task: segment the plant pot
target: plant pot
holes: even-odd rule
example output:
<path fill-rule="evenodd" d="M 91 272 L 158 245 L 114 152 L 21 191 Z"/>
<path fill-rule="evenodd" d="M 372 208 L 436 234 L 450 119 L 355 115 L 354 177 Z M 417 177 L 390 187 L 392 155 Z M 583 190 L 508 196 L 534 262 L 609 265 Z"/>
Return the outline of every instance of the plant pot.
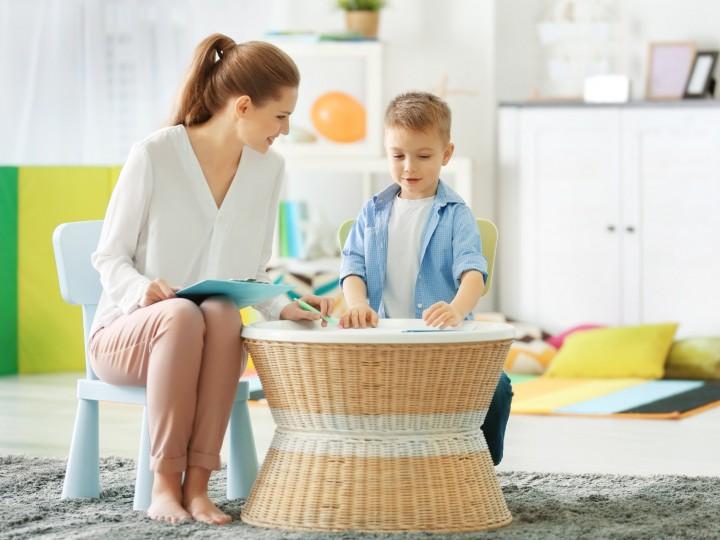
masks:
<path fill-rule="evenodd" d="M 362 10 L 346 11 L 346 26 L 348 31 L 352 32 L 356 32 L 366 37 L 373 38 L 377 38 L 379 23 L 379 11 Z"/>

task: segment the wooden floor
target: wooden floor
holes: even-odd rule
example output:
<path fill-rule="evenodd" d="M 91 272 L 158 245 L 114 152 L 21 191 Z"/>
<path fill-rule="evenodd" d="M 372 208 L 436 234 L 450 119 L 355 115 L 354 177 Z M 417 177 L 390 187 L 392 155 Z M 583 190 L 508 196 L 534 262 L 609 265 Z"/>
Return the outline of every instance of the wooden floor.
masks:
<path fill-rule="evenodd" d="M 550 417 L 511 415 L 506 438 L 505 457 L 498 469 L 547 472 L 633 474 L 640 475 L 667 474 L 720 476 L 720 407 L 683 420 L 632 420 Z M 38 456 L 66 457 L 71 436 L 76 404 L 74 395 L 75 381 L 81 374 L 0 376 L 0 454 L 24 454 Z M 104 402 L 101 406 L 101 454 L 136 458 L 141 408 Z M 267 406 L 250 406 L 259 459 L 263 459 L 272 438 L 274 424 Z"/>

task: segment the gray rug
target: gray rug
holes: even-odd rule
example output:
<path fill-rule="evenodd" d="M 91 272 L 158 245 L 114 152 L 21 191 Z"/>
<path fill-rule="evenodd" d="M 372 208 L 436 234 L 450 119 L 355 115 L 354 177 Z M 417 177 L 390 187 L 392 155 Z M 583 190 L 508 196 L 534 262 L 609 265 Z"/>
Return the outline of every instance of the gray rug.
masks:
<path fill-rule="evenodd" d="M 715 478 L 661 476 L 649 478 L 623 476 L 516 473 L 500 473 L 501 484 L 514 519 L 510 526 L 496 532 L 458 535 L 445 535 L 441 538 L 556 539 L 601 538 L 626 539 L 692 538 L 720 538 L 720 480 Z M 222 527 L 191 523 L 173 526 L 152 522 L 141 513 L 132 511 L 134 464 L 131 459 L 103 458 L 101 478 L 103 489 L 100 499 L 63 501 L 59 499 L 65 464 L 61 460 L 10 456 L 0 458 L 0 538 L 104 539 L 221 538 L 246 539 L 349 539 L 362 538 L 385 539 L 429 539 L 441 536 L 426 534 L 378 535 L 347 533 L 323 534 L 303 534 L 251 527 L 238 520 L 243 503 L 224 499 L 225 472 L 213 475 L 210 493 L 223 509 L 235 518 L 232 524 Z"/>

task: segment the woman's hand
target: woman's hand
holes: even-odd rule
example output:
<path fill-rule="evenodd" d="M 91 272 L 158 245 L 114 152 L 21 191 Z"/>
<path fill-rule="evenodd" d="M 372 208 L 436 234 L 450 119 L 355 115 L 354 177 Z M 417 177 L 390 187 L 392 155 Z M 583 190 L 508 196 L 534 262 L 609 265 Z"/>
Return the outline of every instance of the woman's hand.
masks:
<path fill-rule="evenodd" d="M 456 326 L 462 323 L 464 318 L 460 312 L 453 306 L 444 301 L 440 301 L 432 305 L 422 313 L 422 317 L 428 326 L 436 327 L 442 329 L 451 326 Z"/>
<path fill-rule="evenodd" d="M 366 303 L 356 305 L 348 307 L 348 309 L 341 317 L 338 326 L 340 328 L 366 328 L 369 326 L 376 327 L 378 323 L 378 314 Z"/>
<path fill-rule="evenodd" d="M 177 289 L 171 287 L 162 279 L 155 279 L 148 284 L 140 303 L 140 307 L 145 307 L 160 301 L 176 297 L 175 292 Z"/>
<path fill-rule="evenodd" d="M 334 299 L 312 295 L 305 295 L 299 299 L 303 301 L 319 310 L 320 314 L 302 309 L 297 302 L 293 302 L 287 305 L 280 313 L 280 320 L 291 320 L 295 321 L 302 320 L 317 320 L 322 319 L 321 326 L 326 327 L 328 323 L 322 317 L 329 315 L 333 308 Z"/>

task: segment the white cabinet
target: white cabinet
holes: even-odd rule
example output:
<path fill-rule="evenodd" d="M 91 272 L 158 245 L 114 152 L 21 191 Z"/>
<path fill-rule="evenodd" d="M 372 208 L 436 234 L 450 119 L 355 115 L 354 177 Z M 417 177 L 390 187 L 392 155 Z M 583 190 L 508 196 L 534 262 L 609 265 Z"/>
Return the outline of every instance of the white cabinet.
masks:
<path fill-rule="evenodd" d="M 720 334 L 720 279 L 720 211 L 720 107 L 678 104 L 674 107 L 501 107 L 499 121 L 499 218 L 500 234 L 498 269 L 499 307 L 506 315 L 535 322 L 553 332 L 578 323 L 593 322 L 612 325 L 664 321 L 679 321 L 679 335 Z"/>

